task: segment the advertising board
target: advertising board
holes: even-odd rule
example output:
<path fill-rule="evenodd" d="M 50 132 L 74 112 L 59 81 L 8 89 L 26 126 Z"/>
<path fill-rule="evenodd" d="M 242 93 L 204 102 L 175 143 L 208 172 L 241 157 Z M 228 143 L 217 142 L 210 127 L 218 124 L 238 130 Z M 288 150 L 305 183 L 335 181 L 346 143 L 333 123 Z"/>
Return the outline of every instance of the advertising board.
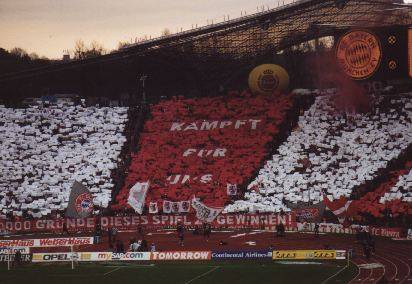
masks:
<path fill-rule="evenodd" d="M 264 258 L 271 259 L 272 257 L 272 251 L 212 251 L 211 258 L 213 260 L 226 260 L 247 259 L 266 259 Z"/>
<path fill-rule="evenodd" d="M 210 260 L 211 258 L 211 251 L 166 251 L 164 252 L 153 252 L 152 251 L 150 260 Z"/>
<path fill-rule="evenodd" d="M 273 251 L 272 258 L 275 260 L 283 260 L 288 259 L 297 260 L 306 260 L 311 259 L 320 260 L 345 259 L 346 254 L 345 251 L 327 250 L 279 250 L 277 251 Z"/>

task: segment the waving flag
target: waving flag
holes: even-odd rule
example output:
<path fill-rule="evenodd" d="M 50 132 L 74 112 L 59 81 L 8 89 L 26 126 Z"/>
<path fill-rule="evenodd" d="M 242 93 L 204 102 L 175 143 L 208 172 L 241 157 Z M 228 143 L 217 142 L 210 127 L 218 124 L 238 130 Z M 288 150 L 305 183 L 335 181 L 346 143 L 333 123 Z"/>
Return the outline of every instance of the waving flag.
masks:
<path fill-rule="evenodd" d="M 201 221 L 210 223 L 211 222 L 218 216 L 223 209 L 224 208 L 212 208 L 207 206 L 198 200 L 194 197 L 192 200 L 192 206 L 195 210 L 197 219 L 201 220 Z"/>
<path fill-rule="evenodd" d="M 72 186 L 69 198 L 69 202 L 65 213 L 65 217 L 74 218 L 86 218 L 90 216 L 93 212 L 93 195 L 89 192 L 88 188 L 79 182 L 75 181 Z"/>
<path fill-rule="evenodd" d="M 342 196 L 338 199 L 332 201 L 325 195 L 323 195 L 323 201 L 325 205 L 328 209 L 334 213 L 334 214 L 338 219 L 340 223 L 344 223 L 343 222 L 346 216 L 346 213 L 352 201 L 353 200 L 348 200 L 343 196 Z"/>
<path fill-rule="evenodd" d="M 138 213 L 142 215 L 145 202 L 147 192 L 149 188 L 149 182 L 139 183 L 138 181 L 130 190 L 128 200 L 128 204 Z"/>

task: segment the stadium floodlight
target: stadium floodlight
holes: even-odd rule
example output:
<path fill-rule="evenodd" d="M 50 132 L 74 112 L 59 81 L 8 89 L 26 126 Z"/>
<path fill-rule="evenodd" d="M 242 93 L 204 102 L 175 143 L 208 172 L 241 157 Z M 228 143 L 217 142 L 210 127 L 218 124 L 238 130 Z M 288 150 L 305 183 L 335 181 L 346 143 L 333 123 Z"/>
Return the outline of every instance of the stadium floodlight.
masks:
<path fill-rule="evenodd" d="M 149 75 L 143 74 L 139 77 L 139 81 L 141 82 L 142 86 L 142 103 L 145 104 L 146 104 L 146 97 L 145 86 L 145 82 L 148 76 Z"/>

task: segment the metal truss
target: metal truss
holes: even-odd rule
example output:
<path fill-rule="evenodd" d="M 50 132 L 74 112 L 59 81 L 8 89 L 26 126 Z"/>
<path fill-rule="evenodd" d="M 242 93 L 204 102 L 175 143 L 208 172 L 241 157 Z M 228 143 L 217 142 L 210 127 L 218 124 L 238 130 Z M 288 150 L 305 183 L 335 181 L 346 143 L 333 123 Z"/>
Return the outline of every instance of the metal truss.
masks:
<path fill-rule="evenodd" d="M 111 54 L 81 61 L 57 64 L 13 74 L 0 76 L 0 83 L 11 80 L 41 75 L 45 73 L 82 68 L 88 65 L 100 64 L 130 60 L 136 58 L 159 56 L 159 58 L 171 56 L 177 53 L 181 57 L 185 55 L 195 56 L 200 62 L 209 61 L 213 58 L 229 58 L 233 60 L 246 60 L 269 52 L 274 53 L 291 46 L 316 38 L 333 35 L 338 31 L 350 27 L 359 27 L 363 28 L 395 25 L 412 25 L 412 6 L 389 0 L 301 0 L 278 8 L 236 19 L 159 38 L 153 39 L 129 46 Z"/>

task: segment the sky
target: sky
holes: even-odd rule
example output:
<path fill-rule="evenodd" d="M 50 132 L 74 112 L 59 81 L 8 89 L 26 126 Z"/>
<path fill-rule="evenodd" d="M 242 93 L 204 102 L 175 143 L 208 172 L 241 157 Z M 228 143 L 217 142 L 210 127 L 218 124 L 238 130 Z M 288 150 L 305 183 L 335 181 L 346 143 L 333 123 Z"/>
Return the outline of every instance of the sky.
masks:
<path fill-rule="evenodd" d="M 159 36 L 166 27 L 172 32 L 189 29 L 194 25 L 203 26 L 213 19 L 214 22 L 221 21 L 228 15 L 230 19 L 241 16 L 241 11 L 245 11 L 249 14 L 255 13 L 258 7 L 273 8 L 279 4 L 292 2 L 292 0 L 178 0 L 171 1 L 167 0 L 0 0 L 0 47 L 9 50 L 15 47 L 21 47 L 29 53 L 35 52 L 39 55 L 55 59 L 61 58 L 64 50 L 73 50 L 76 41 L 81 39 L 87 44 L 96 41 L 100 43 L 108 50 L 116 49 L 120 41 L 128 41 L 147 36 Z"/>

